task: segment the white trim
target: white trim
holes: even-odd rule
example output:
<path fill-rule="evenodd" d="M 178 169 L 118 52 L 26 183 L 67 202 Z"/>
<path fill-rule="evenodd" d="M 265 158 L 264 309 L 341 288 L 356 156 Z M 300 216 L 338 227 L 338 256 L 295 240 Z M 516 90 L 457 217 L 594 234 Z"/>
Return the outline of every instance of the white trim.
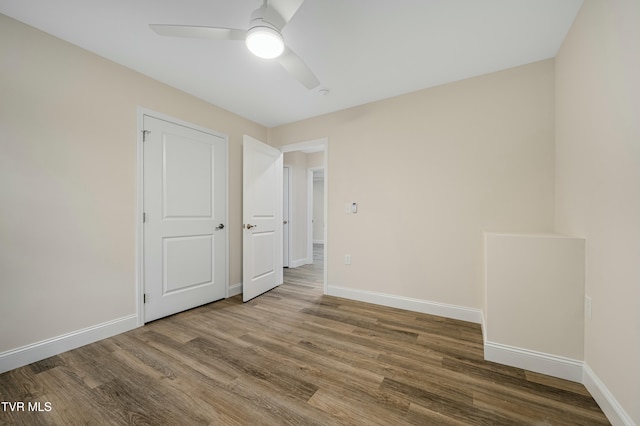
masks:
<path fill-rule="evenodd" d="M 582 382 L 600 407 L 612 425 L 616 425 L 635 426 L 636 424 L 604 384 L 586 362 L 583 367 L 583 375 Z"/>
<path fill-rule="evenodd" d="M 307 204 L 307 216 L 306 220 L 307 224 L 306 228 L 307 230 L 307 244 L 306 251 L 307 255 L 306 264 L 313 264 L 313 245 L 312 241 L 313 237 L 313 180 L 313 168 L 307 168 Z"/>
<path fill-rule="evenodd" d="M 228 287 L 228 298 L 231 297 L 242 294 L 242 283 L 237 283 Z"/>
<path fill-rule="evenodd" d="M 580 383 L 582 382 L 583 366 L 584 362 L 564 357 L 506 345 L 488 341 L 484 341 L 484 359 L 490 361 L 552 376 Z"/>
<path fill-rule="evenodd" d="M 226 299 L 230 297 L 229 291 L 230 287 L 229 283 L 230 281 L 230 259 L 231 255 L 230 250 L 230 228 L 229 223 L 230 219 L 229 210 L 229 196 L 230 180 L 229 171 L 230 167 L 229 160 L 229 138 L 226 134 L 224 137 L 225 143 L 225 173 L 226 171 L 225 180 L 226 183 L 225 188 L 225 226 L 227 230 L 225 234 L 225 285 L 226 290 L 225 295 Z"/>
<path fill-rule="evenodd" d="M 314 178 L 313 180 L 314 171 L 324 170 L 324 166 L 318 167 L 307 168 L 307 243 L 307 264 L 313 264 L 313 217 L 314 195 Z M 323 190 L 323 199 L 325 194 Z M 324 184 L 324 177 L 323 182 Z"/>
<path fill-rule="evenodd" d="M 483 342 L 485 342 L 487 341 L 485 328 L 486 328 L 486 312 L 485 310 L 481 310 L 480 315 L 480 320 L 481 330 Z M 485 305 L 486 307 L 486 302 Z"/>
<path fill-rule="evenodd" d="M 128 316 L 72 332 L 14 349 L 0 353 L 0 373 L 4 372 L 74 349 L 133 329 L 138 327 L 137 321 L 138 317 L 135 313 Z"/>
<path fill-rule="evenodd" d="M 290 144 L 279 147 L 280 151 L 284 153 L 286 152 L 301 151 L 306 151 L 319 152 L 327 148 L 328 139 L 326 138 L 321 138 L 302 142 Z"/>
<path fill-rule="evenodd" d="M 283 267 L 290 267 L 291 259 L 292 236 L 293 234 L 292 230 L 293 228 L 292 223 L 291 206 L 291 201 L 292 199 L 291 194 L 291 190 L 293 186 L 293 182 L 292 167 L 288 165 L 283 165 L 283 183 L 284 181 L 284 170 L 287 169 L 287 192 L 285 195 L 283 187 L 283 198 L 286 194 L 286 198 L 287 204 L 282 208 L 286 209 L 286 214 L 288 223 L 287 242 L 286 240 L 287 247 L 286 254 L 286 258 L 283 257 Z M 284 210 L 283 215 L 284 217 Z M 284 245 L 284 238 L 283 243 Z"/>
<path fill-rule="evenodd" d="M 329 260 L 328 253 L 329 239 L 328 241 L 329 219 L 328 211 L 329 187 L 329 169 L 328 165 L 329 153 L 329 143 L 328 138 L 324 138 L 324 159 L 323 163 L 324 169 L 324 210 L 323 217 L 324 215 L 323 252 L 323 277 L 324 275 L 323 289 L 324 293 L 328 295 L 328 266 Z"/>
<path fill-rule="evenodd" d="M 136 200 L 135 223 L 135 301 L 137 321 L 138 326 L 144 325 L 144 269 L 143 264 L 144 260 L 143 249 L 144 236 L 143 231 L 144 194 L 143 189 L 143 166 L 144 162 L 143 149 L 143 144 L 144 116 L 147 111 L 138 105 L 137 111 L 136 160 Z"/>
<path fill-rule="evenodd" d="M 226 134 L 146 108 L 137 106 L 136 169 L 136 197 L 135 230 L 136 251 L 135 256 L 136 280 L 136 307 L 137 325 L 141 326 L 145 324 L 144 317 L 144 238 L 142 222 L 144 203 L 144 171 L 143 167 L 144 163 L 142 131 L 144 130 L 144 116 L 148 116 L 217 136 L 223 139 L 225 143 L 226 182 L 225 193 L 226 208 L 225 213 L 225 225 L 229 230 L 229 138 Z M 226 273 L 225 280 L 225 297 L 232 297 L 229 293 L 229 266 L 230 262 L 229 237 L 230 231 L 225 232 L 226 261 L 225 268 Z"/>
<path fill-rule="evenodd" d="M 307 258 L 303 258 L 301 259 L 291 260 L 289 266 L 291 268 L 296 268 L 304 265 L 309 264 L 308 260 Z"/>
<path fill-rule="evenodd" d="M 477 309 L 411 298 L 400 296 L 348 288 L 335 286 L 329 286 L 327 293 L 329 295 L 340 297 L 391 307 L 417 312 L 440 316 L 476 323 L 481 323 L 481 311 Z"/>

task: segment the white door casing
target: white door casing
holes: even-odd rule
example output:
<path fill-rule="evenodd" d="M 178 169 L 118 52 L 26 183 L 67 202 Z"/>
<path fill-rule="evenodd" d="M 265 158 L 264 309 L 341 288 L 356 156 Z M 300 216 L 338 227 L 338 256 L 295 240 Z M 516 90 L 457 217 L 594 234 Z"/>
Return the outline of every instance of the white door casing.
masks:
<path fill-rule="evenodd" d="M 283 267 L 289 267 L 290 255 L 290 223 L 291 221 L 289 212 L 290 208 L 290 187 L 291 189 L 290 180 L 290 167 L 286 166 L 283 169 Z"/>
<path fill-rule="evenodd" d="M 282 213 L 283 205 L 282 192 L 283 156 L 280 151 L 245 134 L 243 138 L 243 301 L 247 301 L 275 287 L 283 282 Z"/>
<path fill-rule="evenodd" d="M 226 235 L 227 143 L 225 136 L 207 132 L 147 115 L 143 115 L 145 135 L 143 146 L 143 207 L 144 211 L 143 244 L 144 318 L 146 322 L 217 300 L 225 298 L 227 289 L 227 239 Z"/>

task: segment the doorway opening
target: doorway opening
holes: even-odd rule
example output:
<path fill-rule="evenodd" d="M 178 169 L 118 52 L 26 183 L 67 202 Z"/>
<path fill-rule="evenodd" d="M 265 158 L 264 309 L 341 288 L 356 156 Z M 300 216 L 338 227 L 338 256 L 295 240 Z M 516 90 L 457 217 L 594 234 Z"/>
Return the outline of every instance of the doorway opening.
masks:
<path fill-rule="evenodd" d="M 328 222 L 327 218 L 328 178 L 327 158 L 328 154 L 328 138 L 314 140 L 282 146 L 280 150 L 284 153 L 284 166 L 288 170 L 284 173 L 289 176 L 288 181 L 284 183 L 283 193 L 284 210 L 288 216 L 283 242 L 283 262 L 285 266 L 285 281 L 288 275 L 293 281 L 303 276 L 305 284 L 322 286 L 323 294 L 327 293 L 327 282 Z"/>

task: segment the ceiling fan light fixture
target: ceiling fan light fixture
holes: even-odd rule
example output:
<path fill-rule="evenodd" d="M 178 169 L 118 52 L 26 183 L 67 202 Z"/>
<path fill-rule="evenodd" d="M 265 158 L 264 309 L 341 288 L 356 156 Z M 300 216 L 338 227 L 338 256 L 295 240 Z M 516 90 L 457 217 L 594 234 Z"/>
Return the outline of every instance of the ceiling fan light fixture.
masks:
<path fill-rule="evenodd" d="M 281 34 L 276 30 L 270 27 L 264 26 L 257 26 L 252 28 L 247 32 L 246 41 L 247 48 L 255 55 L 261 58 L 268 59 L 272 59 L 278 57 L 283 53 L 285 45 Z"/>

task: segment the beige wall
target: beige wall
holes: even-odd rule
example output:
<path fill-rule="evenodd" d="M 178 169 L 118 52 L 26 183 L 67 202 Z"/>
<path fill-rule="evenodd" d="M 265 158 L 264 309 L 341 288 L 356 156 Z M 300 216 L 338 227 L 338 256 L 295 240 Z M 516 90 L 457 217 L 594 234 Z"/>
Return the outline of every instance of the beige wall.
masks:
<path fill-rule="evenodd" d="M 640 424 L 640 308 L 640 24 L 640 3 L 636 0 L 618 0 L 612 1 L 586 0 L 556 59 L 557 161 L 556 225 L 559 231 L 586 237 L 586 294 L 592 298 L 592 319 L 585 322 L 585 361 L 636 424 Z"/>
<path fill-rule="evenodd" d="M 485 308 L 484 331 L 486 341 L 579 361 L 583 360 L 584 296 L 584 263 L 585 239 L 558 235 L 544 234 L 527 235 L 486 233 L 485 237 L 486 259 Z"/>
<path fill-rule="evenodd" d="M 266 141 L 267 129 L 6 17 L 0 14 L 0 313 L 0 352 L 123 317 L 135 313 L 135 240 L 137 107 L 142 106 L 229 135 L 229 186 L 230 285 L 241 281 L 241 140 L 244 133 Z"/>
<path fill-rule="evenodd" d="M 328 162 L 328 285 L 476 308 L 481 308 L 483 230 L 526 232 L 546 232 L 553 229 L 554 193 L 554 62 L 550 60 L 458 82 L 270 129 L 270 142 L 277 146 L 325 137 L 329 139 Z M 344 214 L 344 204 L 353 201 L 360 203 L 358 214 Z M 344 265 L 344 254 L 352 254 L 352 265 Z"/>

